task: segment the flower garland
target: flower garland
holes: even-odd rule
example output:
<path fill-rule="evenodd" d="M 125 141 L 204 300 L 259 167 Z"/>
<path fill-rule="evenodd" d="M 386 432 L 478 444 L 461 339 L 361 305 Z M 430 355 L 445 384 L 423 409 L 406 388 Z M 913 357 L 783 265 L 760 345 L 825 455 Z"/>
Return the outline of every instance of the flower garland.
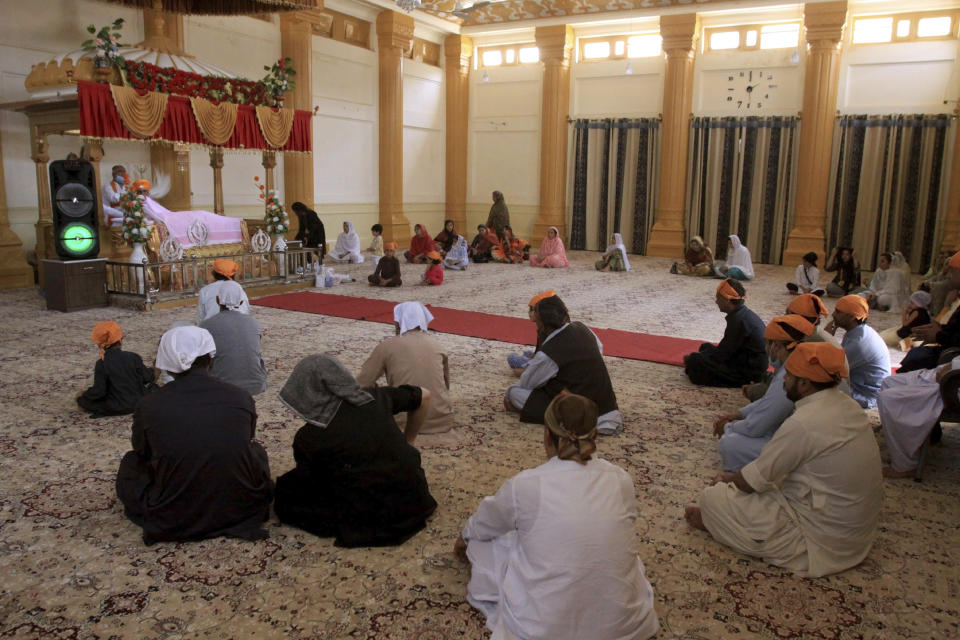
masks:
<path fill-rule="evenodd" d="M 122 231 L 124 239 L 132 243 L 141 242 L 146 242 L 152 232 L 152 227 L 148 222 L 143 209 L 143 197 L 126 188 L 119 197 L 119 207 L 123 212 Z"/>
<path fill-rule="evenodd" d="M 143 62 L 125 61 L 126 76 L 131 87 L 138 90 L 159 92 L 190 97 L 198 97 L 217 102 L 231 102 L 242 104 L 272 106 L 273 100 L 265 84 L 260 81 L 253 81 L 241 78 L 227 78 L 219 76 L 207 76 Z"/>
<path fill-rule="evenodd" d="M 266 231 L 271 235 L 284 235 L 289 229 L 289 217 L 277 195 L 277 191 L 272 189 L 267 191 L 265 185 L 260 183 L 259 176 L 255 176 L 254 181 L 260 191 L 259 198 L 265 200 L 265 213 Z"/>

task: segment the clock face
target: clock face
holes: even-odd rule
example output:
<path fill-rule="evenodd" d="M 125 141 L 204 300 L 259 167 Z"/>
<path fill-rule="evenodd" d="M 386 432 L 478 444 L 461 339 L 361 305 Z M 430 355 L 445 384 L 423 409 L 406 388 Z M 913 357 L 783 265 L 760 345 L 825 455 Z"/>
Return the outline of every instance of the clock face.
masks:
<path fill-rule="evenodd" d="M 728 73 L 727 91 L 726 102 L 728 107 L 735 108 L 742 111 L 757 111 L 762 109 L 764 104 L 770 100 L 771 96 L 777 88 L 773 73 L 762 69 L 751 69 L 735 71 Z"/>

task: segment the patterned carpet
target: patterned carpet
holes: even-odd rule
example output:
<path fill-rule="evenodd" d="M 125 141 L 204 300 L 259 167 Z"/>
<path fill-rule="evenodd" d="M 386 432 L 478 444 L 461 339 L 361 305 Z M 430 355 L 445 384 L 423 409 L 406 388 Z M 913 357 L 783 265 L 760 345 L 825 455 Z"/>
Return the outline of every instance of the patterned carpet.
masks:
<path fill-rule="evenodd" d="M 467 570 L 450 554 L 454 538 L 479 501 L 516 472 L 542 462 L 541 432 L 504 413 L 500 397 L 510 379 L 503 360 L 511 345 L 451 335 L 436 336 L 450 354 L 457 427 L 452 432 L 418 439 L 431 489 L 440 506 L 426 529 L 399 548 L 346 550 L 271 520 L 269 540 L 253 543 L 225 539 L 144 547 L 137 528 L 124 519 L 113 489 L 114 473 L 129 444 L 130 418 L 88 419 L 75 408 L 73 396 L 89 383 L 96 354 L 88 333 L 98 319 L 116 319 L 127 333 L 124 345 L 152 362 L 159 335 L 174 321 L 193 319 L 193 307 L 144 313 L 109 309 L 64 314 L 47 311 L 35 290 L 0 292 L 0 416 L 0 637 L 25 639 L 332 638 L 425 640 L 486 638 L 483 621 L 464 601 Z M 826 579 L 805 580 L 727 550 L 685 524 L 681 510 L 717 470 L 720 461 L 708 426 L 715 415 L 741 405 L 737 391 L 695 389 L 676 367 L 612 358 L 607 360 L 626 422 L 624 435 L 600 439 L 599 454 L 628 470 L 635 480 L 641 517 L 637 524 L 637 544 L 655 591 L 662 638 L 837 639 L 956 638 L 960 633 L 960 531 L 957 527 L 960 431 L 952 426 L 931 456 L 924 483 L 888 482 L 880 536 L 862 566 Z M 596 254 L 575 253 L 570 271 L 535 270 L 525 266 L 474 265 L 465 273 L 449 273 L 443 287 L 382 290 L 353 282 L 334 292 L 394 300 L 416 299 L 444 306 L 524 317 L 531 293 L 556 287 L 576 318 L 595 326 L 711 340 L 721 337 L 724 320 L 712 302 L 715 281 L 667 275 L 668 260 L 634 258 L 631 273 L 598 274 L 588 266 Z M 291 441 L 300 425 L 274 395 L 301 356 L 318 351 L 334 352 L 354 372 L 377 341 L 393 332 L 389 326 L 257 307 L 254 313 L 265 329 L 263 345 L 272 388 L 257 399 L 260 438 L 268 451 L 274 476 L 292 468 Z M 760 265 L 757 280 L 748 284 L 750 304 L 765 320 L 781 311 L 789 299 L 782 288 L 792 269 Z M 871 321 L 880 328 L 896 322 L 895 314 L 882 314 Z M 407 282 L 415 281 L 420 267 L 404 269 Z M 365 276 L 368 264 L 347 268 Z"/>

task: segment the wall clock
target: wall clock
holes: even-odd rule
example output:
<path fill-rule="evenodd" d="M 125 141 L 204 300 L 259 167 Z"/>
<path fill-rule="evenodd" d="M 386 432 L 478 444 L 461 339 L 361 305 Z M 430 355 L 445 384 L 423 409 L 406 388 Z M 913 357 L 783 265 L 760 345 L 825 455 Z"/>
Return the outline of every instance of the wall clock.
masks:
<path fill-rule="evenodd" d="M 743 111 L 749 110 L 754 111 L 761 110 L 764 104 L 768 102 L 777 88 L 774 78 L 774 74 L 770 71 L 762 69 L 751 69 L 728 72 L 726 104 L 730 107 Z"/>

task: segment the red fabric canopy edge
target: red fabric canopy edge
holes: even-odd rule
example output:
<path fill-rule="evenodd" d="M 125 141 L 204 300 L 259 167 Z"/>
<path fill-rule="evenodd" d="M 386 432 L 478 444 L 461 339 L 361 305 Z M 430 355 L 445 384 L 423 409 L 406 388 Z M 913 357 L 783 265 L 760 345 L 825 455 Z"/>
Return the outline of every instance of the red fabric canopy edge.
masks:
<path fill-rule="evenodd" d="M 78 89 L 80 116 L 80 132 L 83 137 L 143 140 L 128 132 L 118 113 L 108 84 L 85 81 L 78 81 Z M 255 107 L 248 105 L 238 105 L 237 122 L 231 137 L 222 147 L 233 149 L 270 150 L 308 153 L 312 151 L 310 130 L 312 113 L 295 109 L 291 133 L 285 146 L 278 149 L 269 146 L 263 136 L 257 121 Z M 166 112 L 160 127 L 151 139 L 211 146 L 215 146 L 205 138 L 196 122 L 189 99 L 181 96 L 169 95 Z"/>

